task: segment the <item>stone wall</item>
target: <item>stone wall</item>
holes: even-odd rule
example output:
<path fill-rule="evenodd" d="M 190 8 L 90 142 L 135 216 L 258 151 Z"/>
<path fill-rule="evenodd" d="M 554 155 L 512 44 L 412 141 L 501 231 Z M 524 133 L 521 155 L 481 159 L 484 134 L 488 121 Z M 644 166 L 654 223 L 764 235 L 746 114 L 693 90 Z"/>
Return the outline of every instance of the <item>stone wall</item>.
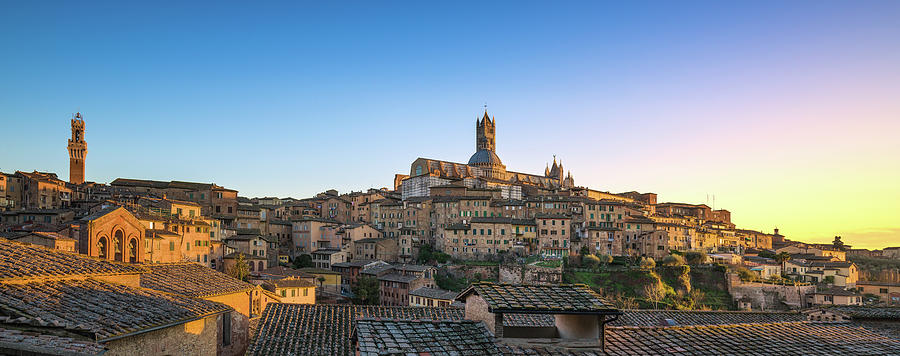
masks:
<path fill-rule="evenodd" d="M 500 283 L 523 284 L 558 284 L 562 283 L 562 267 L 552 268 L 542 267 L 530 265 L 500 265 L 498 273 L 498 280 Z"/>
<path fill-rule="evenodd" d="M 111 341 L 105 344 L 110 349 L 105 355 L 111 356 L 146 355 L 184 355 L 213 356 L 217 354 L 218 321 L 220 314 L 173 326 Z"/>
<path fill-rule="evenodd" d="M 806 295 L 815 292 L 816 288 L 814 285 L 797 286 L 791 285 L 783 285 L 754 282 L 743 283 L 736 275 L 729 274 L 729 291 L 736 303 L 741 304 L 741 301 L 749 302 L 752 310 L 781 310 L 791 308 L 798 308 L 805 307 Z"/>

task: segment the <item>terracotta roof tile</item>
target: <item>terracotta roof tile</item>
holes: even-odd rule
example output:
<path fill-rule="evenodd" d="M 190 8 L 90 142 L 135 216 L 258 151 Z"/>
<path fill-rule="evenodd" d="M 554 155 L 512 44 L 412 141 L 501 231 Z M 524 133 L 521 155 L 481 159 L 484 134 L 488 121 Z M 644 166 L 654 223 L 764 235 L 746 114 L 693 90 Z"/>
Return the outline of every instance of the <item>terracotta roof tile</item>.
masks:
<path fill-rule="evenodd" d="M 498 348 L 483 322 L 470 320 L 440 321 L 398 320 L 365 318 L 358 320 L 355 333 L 359 355 L 363 356 L 409 354 L 418 354 L 447 355 L 451 354 L 468 355 L 495 355 L 499 353 Z"/>
<path fill-rule="evenodd" d="M 103 354 L 106 350 L 104 346 L 90 340 L 59 336 L 34 332 L 0 328 L 0 350 L 12 350 L 25 351 L 21 354 L 29 354 L 29 352 L 41 355 L 60 355 L 77 356 L 98 355 Z"/>
<path fill-rule="evenodd" d="M 144 266 L 151 272 L 141 275 L 140 280 L 141 287 L 165 292 L 194 297 L 205 297 L 217 295 L 236 293 L 251 290 L 255 286 L 196 263 L 186 262 L 184 263 L 158 264 L 149 264 Z"/>
<path fill-rule="evenodd" d="M 606 354 L 611 355 L 893 355 L 900 354 L 900 337 L 891 338 L 868 328 L 848 323 L 828 323 L 784 322 L 782 323 L 671 327 L 608 327 L 606 337 Z"/>
<path fill-rule="evenodd" d="M 204 316 L 231 310 L 227 305 L 194 298 L 169 294 L 151 290 L 134 288 L 90 279 L 80 280 L 75 279 L 17 284 L 0 284 L 0 307 L 6 316 L 0 318 L 0 323 L 11 324 L 24 324 L 57 327 L 93 335 L 99 342 L 115 336 L 146 331 L 150 328 L 182 321 L 188 321 Z"/>
<path fill-rule="evenodd" d="M 352 344 L 351 335 L 357 319 L 368 318 L 375 318 L 437 320 L 462 320 L 465 312 L 459 308 L 370 306 L 354 305 L 329 305 L 325 304 L 311 305 L 270 303 L 262 314 L 259 330 L 248 350 L 247 355 L 352 355 L 355 351 Z"/>
<path fill-rule="evenodd" d="M 42 246 L 21 243 L 0 239 L 0 280 L 36 278 L 41 277 L 59 277 L 75 275 L 98 275 L 131 274 L 145 272 L 140 266 L 104 260 L 83 255 L 46 248 Z"/>
<path fill-rule="evenodd" d="M 487 282 L 479 282 L 471 285 L 456 298 L 462 301 L 470 293 L 476 293 L 484 299 L 488 305 L 489 310 L 493 312 L 517 312 L 526 313 L 530 312 L 547 313 L 589 313 L 612 314 L 619 313 L 616 309 L 585 285 L 581 284 L 547 285 L 526 285 L 498 284 Z"/>
<path fill-rule="evenodd" d="M 612 326 L 663 326 L 663 320 L 669 319 L 675 322 L 675 326 L 702 325 L 741 324 L 753 323 L 793 322 L 806 320 L 806 316 L 800 313 L 792 312 L 754 312 L 732 311 L 689 311 L 667 310 L 622 310 L 623 314 L 615 321 L 607 325 Z"/>

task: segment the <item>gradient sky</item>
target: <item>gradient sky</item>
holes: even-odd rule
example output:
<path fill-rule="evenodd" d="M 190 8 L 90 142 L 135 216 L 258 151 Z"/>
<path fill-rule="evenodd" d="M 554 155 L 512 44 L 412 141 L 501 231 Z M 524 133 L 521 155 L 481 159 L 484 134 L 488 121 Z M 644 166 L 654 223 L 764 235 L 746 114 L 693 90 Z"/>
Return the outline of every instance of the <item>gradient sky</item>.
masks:
<path fill-rule="evenodd" d="M 716 208 L 728 208 L 738 226 L 770 232 L 776 225 L 790 238 L 826 243 L 836 234 L 858 248 L 900 244 L 900 2 L 762 1 L 566 3 L 498 2 L 342 2 L 335 4 L 252 2 L 189 4 L 178 2 L 3 1 L 0 12 L 0 171 L 44 170 L 68 177 L 66 142 L 70 115 L 80 109 L 87 121 L 87 179 L 106 183 L 117 177 L 214 182 L 250 196 L 308 196 L 332 187 L 342 191 L 391 186 L 394 173 L 405 173 L 416 156 L 465 162 L 474 151 L 474 122 L 485 104 L 498 121 L 497 152 L 510 170 L 540 173 L 556 153 L 581 185 L 600 190 L 657 192 L 661 201 L 705 203 L 708 195 L 716 195 Z"/>

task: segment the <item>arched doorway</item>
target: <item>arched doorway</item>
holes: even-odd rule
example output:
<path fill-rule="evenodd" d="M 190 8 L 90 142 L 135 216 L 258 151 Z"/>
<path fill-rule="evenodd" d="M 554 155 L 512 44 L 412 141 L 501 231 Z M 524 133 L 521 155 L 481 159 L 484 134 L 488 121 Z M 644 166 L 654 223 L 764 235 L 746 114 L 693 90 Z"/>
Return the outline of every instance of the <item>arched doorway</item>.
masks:
<path fill-rule="evenodd" d="M 254 269 L 255 265 L 251 260 L 248 264 L 249 270 L 250 272 L 254 272 Z"/>
<path fill-rule="evenodd" d="M 137 240 L 133 238 L 129 240 L 128 247 L 128 262 L 134 263 L 138 262 L 138 251 Z"/>
<path fill-rule="evenodd" d="M 98 253 L 98 257 L 102 259 L 108 259 L 108 242 L 107 238 L 104 236 L 98 240 L 97 245 Z"/>
<path fill-rule="evenodd" d="M 116 261 L 125 261 L 123 255 L 124 233 L 120 230 L 116 230 L 114 234 L 113 242 L 114 250 L 114 256 Z"/>
<path fill-rule="evenodd" d="M 262 272 L 265 268 L 264 267 L 264 263 L 263 261 L 259 261 L 258 264 L 258 271 Z"/>

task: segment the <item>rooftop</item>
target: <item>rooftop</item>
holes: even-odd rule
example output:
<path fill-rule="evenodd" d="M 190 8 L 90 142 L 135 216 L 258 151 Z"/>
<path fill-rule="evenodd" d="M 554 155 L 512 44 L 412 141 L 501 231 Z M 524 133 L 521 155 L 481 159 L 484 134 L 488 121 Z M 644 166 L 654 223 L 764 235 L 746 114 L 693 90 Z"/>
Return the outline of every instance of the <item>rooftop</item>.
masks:
<path fill-rule="evenodd" d="M 848 323 L 783 322 L 762 324 L 738 324 L 706 326 L 654 327 L 608 327 L 606 337 L 606 354 L 611 355 L 812 355 L 877 355 L 900 354 L 900 339 L 888 337 L 871 329 Z"/>
<path fill-rule="evenodd" d="M 251 290 L 254 286 L 199 264 L 188 262 L 182 263 L 158 264 L 149 264 L 144 266 L 151 272 L 141 275 L 140 285 L 144 288 L 152 289 L 164 292 L 195 297 L 205 297 L 235 293 Z"/>
<path fill-rule="evenodd" d="M 260 355 L 354 355 L 355 350 L 352 344 L 351 335 L 358 319 L 369 318 L 377 318 L 418 320 L 463 320 L 464 310 L 457 308 L 416 307 L 401 307 L 315 304 L 317 305 L 271 303 L 266 308 L 262 315 L 257 335 L 246 353 L 251 356 Z"/>
<path fill-rule="evenodd" d="M 60 277 L 76 275 L 85 276 L 141 273 L 145 271 L 141 266 L 104 260 L 74 253 L 64 252 L 59 250 L 49 249 L 42 246 L 26 244 L 0 239 L 0 280 L 23 279 L 45 277 Z"/>
<path fill-rule="evenodd" d="M 458 293 L 452 291 L 436 288 L 425 287 L 421 287 L 416 289 L 409 292 L 409 295 L 413 296 L 417 296 L 435 299 L 450 300 L 454 300 Z"/>
<path fill-rule="evenodd" d="M 232 310 L 228 306 L 210 301 L 145 289 L 108 283 L 92 279 L 76 280 L 72 279 L 18 284 L 0 284 L 0 306 L 6 316 L 0 317 L 0 323 L 58 327 L 90 335 L 96 340 L 101 341 L 118 336 L 144 332 L 155 327 L 194 320 L 209 315 Z"/>
<path fill-rule="evenodd" d="M 542 285 L 526 285 L 498 284 L 487 282 L 479 282 L 471 285 L 459 294 L 457 300 L 464 301 L 469 294 L 475 293 L 483 298 L 488 305 L 488 311 L 506 313 L 537 313 L 560 314 L 619 314 L 617 310 L 587 286 L 582 284 Z"/>
<path fill-rule="evenodd" d="M 449 355 L 453 354 L 466 355 L 495 355 L 499 353 L 497 346 L 494 342 L 493 337 L 482 322 L 469 320 L 441 321 L 398 320 L 365 318 L 358 320 L 354 336 L 360 356 L 377 355 L 398 355 L 403 354 L 424 355 Z"/>

